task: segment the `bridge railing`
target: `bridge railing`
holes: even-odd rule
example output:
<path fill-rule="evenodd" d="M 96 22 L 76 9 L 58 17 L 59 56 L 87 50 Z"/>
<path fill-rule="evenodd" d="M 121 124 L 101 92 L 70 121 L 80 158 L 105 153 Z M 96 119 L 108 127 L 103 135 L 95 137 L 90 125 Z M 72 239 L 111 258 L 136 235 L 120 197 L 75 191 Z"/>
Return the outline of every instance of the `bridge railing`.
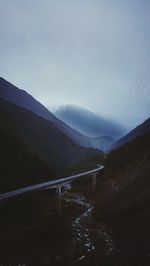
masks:
<path fill-rule="evenodd" d="M 49 181 L 42 183 L 18 189 L 13 191 L 7 192 L 0 194 L 0 201 L 6 200 L 11 198 L 19 196 L 19 195 L 34 191 L 42 190 L 46 188 L 50 188 L 55 186 L 62 187 L 64 182 L 66 183 L 67 181 L 69 184 L 69 180 L 71 183 L 72 181 L 84 176 L 97 173 L 97 172 L 101 171 L 104 167 L 105 166 L 99 166 L 98 168 L 82 173 L 71 176 L 58 179 Z"/>

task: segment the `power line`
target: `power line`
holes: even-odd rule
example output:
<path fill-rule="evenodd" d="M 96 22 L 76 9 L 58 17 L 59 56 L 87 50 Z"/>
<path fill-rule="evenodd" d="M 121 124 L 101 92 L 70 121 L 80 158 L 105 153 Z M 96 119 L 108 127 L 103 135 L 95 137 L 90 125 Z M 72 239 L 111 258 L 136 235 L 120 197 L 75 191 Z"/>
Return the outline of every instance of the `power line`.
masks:
<path fill-rule="evenodd" d="M 146 55 L 148 54 L 146 53 L 143 60 L 138 72 L 138 74 L 132 87 L 126 103 L 124 106 L 122 113 L 122 120 L 124 120 L 123 124 L 126 124 L 129 118 L 131 122 L 131 117 L 134 112 L 135 107 L 137 104 L 137 96 L 139 99 L 139 97 L 142 92 L 141 88 L 143 89 L 144 87 L 143 82 L 145 81 L 145 77 L 148 71 L 150 63 L 150 61 L 149 60 L 146 64 L 145 61 L 145 59 L 147 59 Z M 129 117 L 130 114 L 130 119 Z"/>
<path fill-rule="evenodd" d="M 136 112 L 131 113 L 134 115 L 131 115 L 129 120 L 128 122 L 130 126 L 133 122 L 134 122 L 136 117 L 137 117 L 137 119 L 140 114 L 141 112 L 141 114 L 144 113 L 145 108 L 145 104 L 144 104 L 141 106 L 137 101 L 136 103 L 136 107 L 137 105 Z M 149 88 L 144 95 L 144 93 L 141 89 L 141 91 L 144 97 L 142 98 L 149 99 L 150 99 L 150 98 L 150 97 Z M 146 81 L 150 81 L 150 76 L 148 76 L 148 80 L 146 80 L 145 85 L 150 84 Z M 150 100 L 149 101 L 149 110 L 147 116 L 150 116 Z M 143 86 L 142 89 L 145 89 L 146 87 L 147 86 Z"/>
<path fill-rule="evenodd" d="M 135 81 L 134 81 L 130 91 L 130 95 L 129 93 L 126 104 L 125 104 L 123 109 L 122 112 L 123 119 L 126 115 L 126 113 L 130 105 L 131 99 L 133 96 L 134 91 L 132 90 L 135 88 L 136 84 L 138 81 L 139 77 L 144 65 L 145 61 L 144 60 L 140 66 L 139 71 L 138 69 L 138 73 L 136 77 Z"/>
<path fill-rule="evenodd" d="M 143 73 L 140 74 L 142 75 L 138 75 L 140 76 L 136 78 L 136 83 L 134 84 L 136 84 L 135 88 L 136 89 L 132 88 L 132 92 L 130 94 L 132 95 L 129 95 L 129 99 L 127 103 L 126 110 L 124 116 L 123 120 L 124 118 L 125 121 L 123 122 L 125 123 L 126 120 L 127 123 L 126 119 L 127 121 L 130 112 L 130 115 L 133 107 L 133 103 L 135 103 L 140 92 L 144 81 L 145 81 L 145 77 L 147 73 L 149 68 L 150 62 L 148 62 L 144 68 Z"/>
<path fill-rule="evenodd" d="M 150 76 L 148 76 L 148 79 L 146 75 L 147 71 L 146 71 L 144 76 L 143 77 L 143 83 L 140 84 L 142 85 L 138 87 L 136 91 L 135 96 L 133 99 L 132 104 L 129 110 L 129 114 L 126 120 L 127 122 L 125 123 L 129 123 L 130 121 L 130 124 L 132 119 L 133 121 L 133 118 L 139 109 L 138 107 L 139 103 L 138 105 L 140 99 L 142 98 L 143 92 L 146 87 L 147 84 Z M 150 63 L 147 65 L 148 66 L 150 65 Z M 148 68 L 146 69 L 149 70 Z M 144 78 L 145 76 L 145 80 Z"/>

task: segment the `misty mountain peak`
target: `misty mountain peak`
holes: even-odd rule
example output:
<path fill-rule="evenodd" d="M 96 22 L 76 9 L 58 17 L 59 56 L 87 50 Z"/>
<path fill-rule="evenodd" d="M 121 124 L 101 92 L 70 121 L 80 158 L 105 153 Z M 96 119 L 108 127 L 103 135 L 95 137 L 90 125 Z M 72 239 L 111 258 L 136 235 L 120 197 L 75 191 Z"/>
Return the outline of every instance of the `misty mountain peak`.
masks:
<path fill-rule="evenodd" d="M 54 115 L 72 127 L 77 130 L 81 133 L 88 136 L 93 137 L 108 136 L 113 138 L 116 139 L 120 137 L 120 133 L 122 130 L 121 126 L 119 125 L 116 126 L 116 122 L 110 121 L 107 119 L 103 118 L 99 115 L 83 107 L 77 105 L 71 104 L 68 105 L 62 105 L 56 108 L 54 112 L 53 111 Z"/>

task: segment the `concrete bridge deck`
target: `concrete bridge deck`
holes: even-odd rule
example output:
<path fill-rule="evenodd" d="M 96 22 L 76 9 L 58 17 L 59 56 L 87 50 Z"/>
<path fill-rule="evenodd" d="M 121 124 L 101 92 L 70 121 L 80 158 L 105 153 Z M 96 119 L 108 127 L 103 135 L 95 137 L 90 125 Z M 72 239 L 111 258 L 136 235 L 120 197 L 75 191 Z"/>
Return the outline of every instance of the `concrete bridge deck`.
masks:
<path fill-rule="evenodd" d="M 96 174 L 103 169 L 104 169 L 104 166 L 99 166 L 99 167 L 89 171 L 74 175 L 71 176 L 58 179 L 49 181 L 42 183 L 26 187 L 18 189 L 13 191 L 7 192 L 0 194 L 0 202 L 7 200 L 11 198 L 17 197 L 20 195 L 34 191 L 43 190 L 47 188 L 48 189 L 56 188 L 59 192 L 59 196 L 61 196 L 61 188 L 67 184 L 84 176 L 91 175 L 93 175 L 93 183 L 97 184 L 96 183 Z"/>

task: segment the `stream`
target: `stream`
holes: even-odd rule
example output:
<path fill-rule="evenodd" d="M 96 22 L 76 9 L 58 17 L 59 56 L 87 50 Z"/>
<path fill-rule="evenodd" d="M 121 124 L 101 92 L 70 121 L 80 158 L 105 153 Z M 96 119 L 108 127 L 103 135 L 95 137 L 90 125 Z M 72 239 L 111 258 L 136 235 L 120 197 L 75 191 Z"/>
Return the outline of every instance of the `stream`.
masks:
<path fill-rule="evenodd" d="M 72 231 L 73 241 L 76 252 L 76 260 L 79 261 L 85 260 L 89 255 L 95 255 L 96 253 L 97 252 L 103 256 L 109 257 L 113 253 L 114 247 L 114 242 L 111 234 L 104 224 L 97 224 L 94 219 L 93 212 L 94 206 L 86 199 L 84 195 L 78 193 L 74 193 L 68 192 L 64 194 L 64 200 L 66 204 L 74 204 L 72 203 L 79 205 L 83 210 L 81 214 L 72 222 Z"/>

